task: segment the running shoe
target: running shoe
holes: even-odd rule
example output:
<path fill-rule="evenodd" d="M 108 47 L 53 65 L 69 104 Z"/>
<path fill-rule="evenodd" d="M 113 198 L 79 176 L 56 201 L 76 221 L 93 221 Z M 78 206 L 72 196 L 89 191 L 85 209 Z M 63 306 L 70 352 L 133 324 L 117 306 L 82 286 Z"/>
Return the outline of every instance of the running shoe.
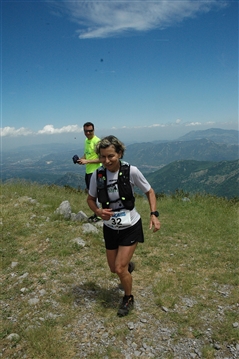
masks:
<path fill-rule="evenodd" d="M 96 216 L 95 214 L 91 216 L 88 218 L 89 223 L 90 222 L 91 222 L 95 223 L 101 220 L 101 218 Z"/>
<path fill-rule="evenodd" d="M 101 217 L 99 217 L 95 216 L 93 220 L 94 224 L 95 223 L 101 220 Z"/>
<path fill-rule="evenodd" d="M 117 314 L 120 318 L 121 317 L 128 315 L 130 310 L 133 308 L 134 300 L 134 299 L 133 295 L 127 296 L 125 295 L 123 298 L 122 302 L 118 310 Z"/>
<path fill-rule="evenodd" d="M 133 262 L 129 262 L 128 269 L 128 271 L 130 274 L 134 271 L 135 267 L 135 263 Z"/>

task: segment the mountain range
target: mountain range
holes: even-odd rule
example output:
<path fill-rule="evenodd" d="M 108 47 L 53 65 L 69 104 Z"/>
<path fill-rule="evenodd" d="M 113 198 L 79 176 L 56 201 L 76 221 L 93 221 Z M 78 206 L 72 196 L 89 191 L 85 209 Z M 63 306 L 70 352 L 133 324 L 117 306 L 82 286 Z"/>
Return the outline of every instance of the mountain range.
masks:
<path fill-rule="evenodd" d="M 232 130 L 211 129 L 203 131 L 192 131 L 174 141 L 159 141 L 128 144 L 125 154 L 124 160 L 138 167 L 150 182 L 157 193 L 170 193 L 178 189 L 193 192 L 198 191 L 213 194 L 219 196 L 231 197 L 238 196 L 238 131 Z M 1 177 L 3 182 L 18 178 L 33 181 L 44 184 L 54 184 L 62 186 L 70 186 L 76 188 L 85 188 L 84 177 L 85 166 L 74 165 L 72 160 L 73 154 L 83 155 L 83 149 L 75 147 L 70 144 L 45 145 L 25 146 L 13 151 L 2 152 Z"/>
<path fill-rule="evenodd" d="M 205 138 L 205 139 L 190 140 L 184 141 L 174 141 L 163 143 L 155 143 L 149 142 L 138 144 L 133 144 L 128 146 L 126 151 L 125 160 L 139 167 L 140 170 L 145 173 L 150 172 L 155 169 L 158 169 L 176 160 L 185 160 L 208 161 L 215 161 L 215 162 L 227 160 L 229 161 L 238 159 L 238 145 L 221 143 L 216 143 Z"/>
<path fill-rule="evenodd" d="M 233 144 L 237 145 L 238 143 L 238 131 L 232 130 L 226 130 L 226 131 L 219 128 L 211 128 L 213 129 L 209 129 L 201 131 L 192 131 L 179 138 L 178 140 L 188 141 L 192 140 L 196 140 L 200 139 L 205 138 L 212 141 L 216 143 L 223 143 L 231 145 Z"/>

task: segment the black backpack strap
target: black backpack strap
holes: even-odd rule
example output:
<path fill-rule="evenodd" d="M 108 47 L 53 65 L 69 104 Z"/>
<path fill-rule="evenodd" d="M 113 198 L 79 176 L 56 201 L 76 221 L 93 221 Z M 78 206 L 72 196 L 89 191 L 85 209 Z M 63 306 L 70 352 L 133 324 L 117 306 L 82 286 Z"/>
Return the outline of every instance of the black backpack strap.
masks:
<path fill-rule="evenodd" d="M 134 207 L 135 199 L 130 182 L 130 165 L 127 163 L 123 163 L 121 162 L 118 179 L 118 186 L 120 198 L 126 209 L 132 210 Z"/>
<path fill-rule="evenodd" d="M 97 169 L 97 194 L 98 200 L 102 205 L 103 208 L 109 208 L 109 205 L 110 203 L 107 188 L 107 184 L 106 169 L 102 166 Z"/>

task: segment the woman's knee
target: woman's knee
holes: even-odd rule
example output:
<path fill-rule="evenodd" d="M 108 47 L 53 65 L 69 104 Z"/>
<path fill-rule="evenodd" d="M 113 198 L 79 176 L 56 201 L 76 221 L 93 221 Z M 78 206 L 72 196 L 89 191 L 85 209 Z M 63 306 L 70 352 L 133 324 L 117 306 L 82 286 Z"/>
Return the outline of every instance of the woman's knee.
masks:
<path fill-rule="evenodd" d="M 115 267 L 115 273 L 120 276 L 127 272 L 128 270 L 128 265 L 126 266 L 122 266 L 121 264 L 117 264 Z"/>

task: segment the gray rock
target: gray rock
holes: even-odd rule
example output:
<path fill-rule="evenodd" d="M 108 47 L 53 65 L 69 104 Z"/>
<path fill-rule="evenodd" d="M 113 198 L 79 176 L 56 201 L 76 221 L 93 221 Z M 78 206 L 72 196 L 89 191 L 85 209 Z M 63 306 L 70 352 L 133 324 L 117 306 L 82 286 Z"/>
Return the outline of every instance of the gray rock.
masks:
<path fill-rule="evenodd" d="M 39 299 L 37 298 L 33 298 L 28 300 L 29 305 L 36 305 L 39 301 Z"/>
<path fill-rule="evenodd" d="M 43 296 L 46 294 L 46 290 L 45 289 L 41 289 L 39 292 L 40 295 Z"/>
<path fill-rule="evenodd" d="M 55 213 L 57 214 L 64 215 L 62 216 L 66 219 L 71 219 L 71 206 L 69 202 L 69 201 L 65 200 L 67 201 L 63 201 L 60 205 L 56 210 Z"/>
<path fill-rule="evenodd" d="M 18 264 L 18 262 L 12 262 L 11 264 L 11 268 L 13 268 L 17 266 Z"/>
<path fill-rule="evenodd" d="M 86 243 L 84 240 L 79 237 L 77 238 L 75 238 L 70 241 L 74 243 L 75 243 L 80 246 L 83 247 L 85 247 Z"/>
<path fill-rule="evenodd" d="M 32 204 L 37 204 L 38 202 L 34 199 L 30 198 L 32 197 L 25 196 L 20 197 L 18 200 L 20 203 L 28 202 Z"/>
<path fill-rule="evenodd" d="M 127 325 L 130 330 L 133 330 L 134 328 L 134 323 L 133 322 L 129 322 Z"/>
<path fill-rule="evenodd" d="M 93 225 L 89 223 L 86 223 L 82 225 L 83 233 L 88 233 L 92 232 L 94 233 L 98 233 L 98 229 Z"/>
<path fill-rule="evenodd" d="M 94 223 L 94 226 L 101 228 L 103 228 L 103 223 L 104 225 L 103 220 L 101 220 L 99 221 Z"/>
<path fill-rule="evenodd" d="M 71 221 L 75 221 L 76 215 L 75 213 L 71 213 L 70 221 L 71 219 Z"/>
<path fill-rule="evenodd" d="M 80 211 L 76 214 L 74 214 L 74 218 L 72 213 L 72 218 L 70 218 L 74 221 L 86 222 L 88 221 L 88 217 L 87 216 L 83 211 Z"/>
<path fill-rule="evenodd" d="M 57 317 L 57 315 L 50 312 L 50 314 L 49 312 L 46 316 L 47 319 L 56 319 Z"/>
<path fill-rule="evenodd" d="M 29 273 L 27 272 L 25 273 L 19 277 L 20 280 L 25 279 L 27 276 L 28 278 Z"/>
<path fill-rule="evenodd" d="M 12 333 L 8 335 L 7 338 L 8 340 L 13 341 L 17 341 L 21 338 L 20 337 L 17 333 Z"/>

